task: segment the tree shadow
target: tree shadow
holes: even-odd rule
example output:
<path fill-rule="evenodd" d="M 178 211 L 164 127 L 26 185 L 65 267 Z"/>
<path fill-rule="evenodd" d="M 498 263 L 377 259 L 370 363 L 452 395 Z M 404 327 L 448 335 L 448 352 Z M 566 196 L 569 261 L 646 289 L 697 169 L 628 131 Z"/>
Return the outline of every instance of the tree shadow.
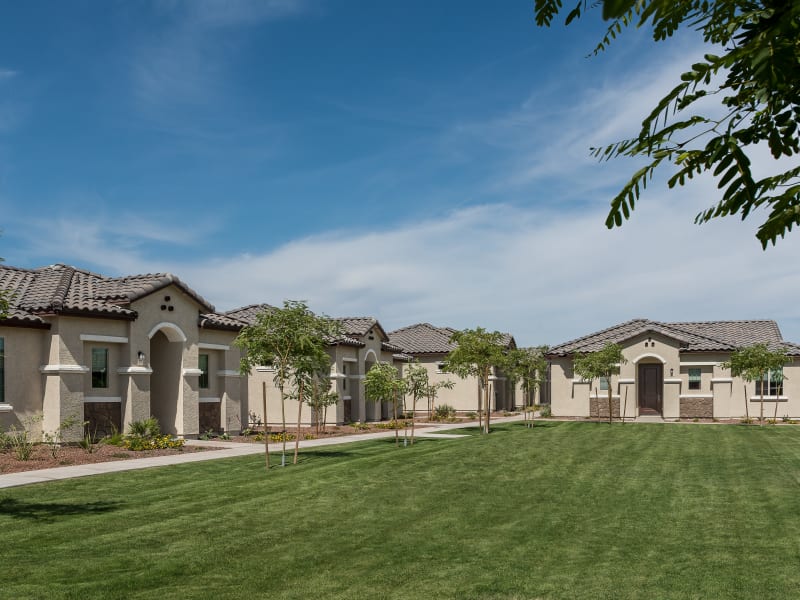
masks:
<path fill-rule="evenodd" d="M 41 503 L 20 501 L 12 498 L 0 498 L 0 515 L 5 515 L 15 518 L 46 522 L 52 521 L 59 517 L 100 514 L 117 510 L 124 504 L 119 502 L 98 501 L 78 504 L 56 503 Z"/>

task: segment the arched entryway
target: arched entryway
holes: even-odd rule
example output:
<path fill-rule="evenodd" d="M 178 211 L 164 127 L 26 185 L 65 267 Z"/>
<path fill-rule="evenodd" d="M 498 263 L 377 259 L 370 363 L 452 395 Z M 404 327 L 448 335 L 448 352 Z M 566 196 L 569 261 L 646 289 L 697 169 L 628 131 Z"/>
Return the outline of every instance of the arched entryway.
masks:
<path fill-rule="evenodd" d="M 659 356 L 645 356 L 637 358 L 637 392 L 639 415 L 663 414 L 664 384 L 663 368 L 664 362 Z"/>
<path fill-rule="evenodd" d="M 150 334 L 150 365 L 152 369 L 150 399 L 151 414 L 158 419 L 162 432 L 174 435 L 182 432 L 182 421 L 180 417 L 182 386 L 182 357 L 186 337 L 178 327 L 172 324 L 164 323 L 156 327 Z"/>

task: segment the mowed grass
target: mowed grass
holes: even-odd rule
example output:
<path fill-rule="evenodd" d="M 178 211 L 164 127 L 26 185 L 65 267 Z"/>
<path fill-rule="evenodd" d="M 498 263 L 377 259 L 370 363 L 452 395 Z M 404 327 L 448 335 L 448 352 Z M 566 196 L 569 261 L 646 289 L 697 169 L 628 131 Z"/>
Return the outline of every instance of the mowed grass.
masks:
<path fill-rule="evenodd" d="M 397 449 L 389 439 L 304 452 L 301 466 L 263 472 L 262 457 L 223 460 L 0 490 L 0 597 L 13 598 L 603 598 L 797 598 L 800 583 L 800 429 L 787 427 L 542 423 L 529 431 L 517 423 L 499 427 L 488 437 L 475 435 L 459 440 L 420 440 L 413 448 Z"/>

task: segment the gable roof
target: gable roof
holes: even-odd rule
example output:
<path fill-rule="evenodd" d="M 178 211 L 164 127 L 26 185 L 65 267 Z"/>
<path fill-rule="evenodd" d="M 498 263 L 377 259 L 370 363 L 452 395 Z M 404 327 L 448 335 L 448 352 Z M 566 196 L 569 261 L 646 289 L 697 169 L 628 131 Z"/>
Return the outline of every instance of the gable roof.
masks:
<path fill-rule="evenodd" d="M 389 333 L 389 341 L 403 349 L 404 353 L 411 354 L 445 354 L 455 349 L 458 345 L 450 341 L 453 335 L 458 330 L 448 327 L 437 327 L 428 323 L 419 323 L 395 330 Z M 512 334 L 503 333 L 502 342 L 505 347 L 515 348 L 516 344 Z"/>
<path fill-rule="evenodd" d="M 3 324 L 48 327 L 48 323 L 40 316 L 56 314 L 79 316 L 93 316 L 132 320 L 137 318 L 137 312 L 129 306 L 135 301 L 173 284 L 198 304 L 209 326 L 216 326 L 218 321 L 214 306 L 177 277 L 169 273 L 144 274 L 119 277 L 108 277 L 64 264 L 55 264 L 35 269 L 26 269 L 0 265 L 0 289 L 8 290 L 11 294 L 9 314 Z"/>
<path fill-rule="evenodd" d="M 765 343 L 772 349 L 783 349 L 790 355 L 800 355 L 800 345 L 784 341 L 776 322 L 772 320 L 750 320 L 687 322 L 661 322 L 644 319 L 634 319 L 550 348 L 547 356 L 563 356 L 600 350 L 608 343 L 620 343 L 642 334 L 652 332 L 658 333 L 679 341 L 683 352 L 732 351 L 742 347 L 759 343 Z"/>

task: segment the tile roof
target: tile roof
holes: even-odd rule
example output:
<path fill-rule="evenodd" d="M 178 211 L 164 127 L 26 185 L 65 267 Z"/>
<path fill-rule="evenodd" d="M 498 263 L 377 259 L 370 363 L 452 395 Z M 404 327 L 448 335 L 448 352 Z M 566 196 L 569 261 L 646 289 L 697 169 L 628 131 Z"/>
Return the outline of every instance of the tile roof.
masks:
<path fill-rule="evenodd" d="M 226 317 L 232 318 L 246 325 L 251 325 L 255 323 L 259 313 L 264 311 L 274 310 L 277 308 L 268 304 L 254 304 L 231 310 L 224 313 Z M 343 325 L 345 335 L 331 340 L 331 345 L 340 345 L 356 347 L 364 347 L 364 343 L 348 335 L 348 329 Z M 333 320 L 341 322 L 342 318 Z M 364 332 L 369 331 L 369 326 Z M 351 322 L 355 319 L 347 319 Z M 372 324 L 377 322 L 373 319 Z"/>
<path fill-rule="evenodd" d="M 11 292 L 10 312 L 5 324 L 41 326 L 48 325 L 38 315 L 58 314 L 88 316 L 101 316 L 109 318 L 135 319 L 138 313 L 130 307 L 131 302 L 173 284 L 194 300 L 208 316 L 214 315 L 214 306 L 174 275 L 167 273 L 147 274 L 113 278 L 63 264 L 56 264 L 35 269 L 25 269 L 0 265 L 0 288 Z"/>
<path fill-rule="evenodd" d="M 765 343 L 772 349 L 782 348 L 790 355 L 800 355 L 800 345 L 784 341 L 776 322 L 771 320 L 708 321 L 704 322 L 676 322 L 672 323 L 653 321 L 646 319 L 634 319 L 550 348 L 548 356 L 565 356 L 580 352 L 591 352 L 599 350 L 608 343 L 619 343 L 644 333 L 655 332 L 680 341 L 683 352 L 732 351 L 742 347 L 758 343 Z"/>
<path fill-rule="evenodd" d="M 437 327 L 428 323 L 419 323 L 389 332 L 389 342 L 402 348 L 406 354 L 439 354 L 448 353 L 458 346 L 450 340 L 457 330 L 449 327 Z M 506 347 L 517 347 L 512 334 L 503 333 L 502 343 Z"/>

